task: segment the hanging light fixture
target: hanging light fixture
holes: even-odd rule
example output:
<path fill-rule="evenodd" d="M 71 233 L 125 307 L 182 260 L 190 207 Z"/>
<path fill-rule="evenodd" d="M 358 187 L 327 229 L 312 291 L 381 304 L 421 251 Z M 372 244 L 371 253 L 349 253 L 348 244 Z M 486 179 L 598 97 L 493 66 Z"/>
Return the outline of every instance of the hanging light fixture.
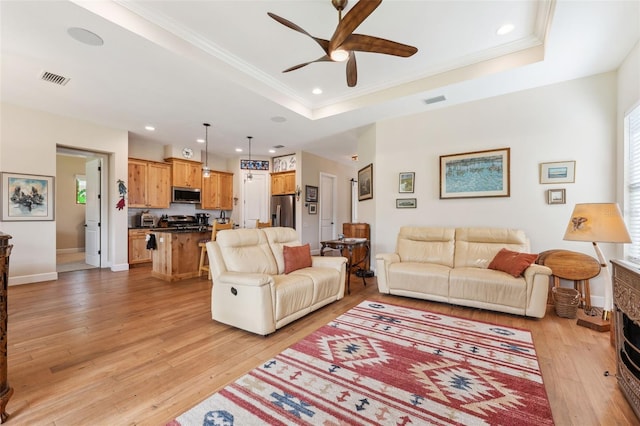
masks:
<path fill-rule="evenodd" d="M 251 167 L 251 144 L 252 136 L 247 136 L 249 143 L 249 167 Z M 246 177 L 247 182 L 251 182 L 253 178 L 253 176 L 251 172 L 251 169 L 249 169 L 249 172 Z"/>
<path fill-rule="evenodd" d="M 202 175 L 205 179 L 210 177 L 210 169 L 208 166 L 208 129 L 210 125 L 209 123 L 203 123 L 203 126 L 205 126 L 205 164 L 202 168 Z"/>

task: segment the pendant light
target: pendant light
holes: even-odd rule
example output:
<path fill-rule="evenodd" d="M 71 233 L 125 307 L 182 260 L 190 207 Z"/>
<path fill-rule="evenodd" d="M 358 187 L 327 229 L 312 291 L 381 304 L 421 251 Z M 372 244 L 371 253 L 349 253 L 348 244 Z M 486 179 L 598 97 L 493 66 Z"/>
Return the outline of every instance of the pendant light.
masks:
<path fill-rule="evenodd" d="M 246 178 L 247 182 L 251 182 L 253 178 L 253 176 L 251 172 L 251 144 L 252 136 L 247 136 L 249 143 L 249 166 L 250 168 Z"/>
<path fill-rule="evenodd" d="M 205 126 L 205 164 L 202 168 L 202 175 L 205 179 L 210 177 L 210 169 L 208 166 L 208 129 L 210 125 L 209 123 L 203 123 L 203 126 Z"/>

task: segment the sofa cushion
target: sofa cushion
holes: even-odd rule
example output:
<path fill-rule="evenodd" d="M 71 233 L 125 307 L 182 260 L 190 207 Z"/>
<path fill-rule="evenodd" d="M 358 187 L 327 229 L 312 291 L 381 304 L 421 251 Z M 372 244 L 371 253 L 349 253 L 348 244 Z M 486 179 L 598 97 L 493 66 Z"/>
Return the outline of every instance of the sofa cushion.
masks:
<path fill-rule="evenodd" d="M 265 234 L 270 246 L 277 265 L 277 274 L 284 274 L 285 269 L 283 249 L 284 245 L 291 246 L 300 246 L 301 242 L 299 241 L 297 232 L 293 228 L 283 227 L 271 227 L 261 229 Z"/>
<path fill-rule="evenodd" d="M 512 308 L 525 309 L 528 303 L 526 283 L 524 277 L 516 278 L 502 272 L 489 269 L 472 268 L 456 268 L 451 270 L 449 286 L 449 294 L 450 300 L 454 303 L 458 300 L 468 300 L 485 303 L 493 305 L 500 305 Z"/>
<path fill-rule="evenodd" d="M 395 283 L 392 294 L 415 293 L 426 293 L 447 298 L 449 290 L 449 273 L 451 269 L 442 265 L 422 263 L 423 262 L 398 262 L 390 265 L 388 271 L 389 281 Z"/>
<path fill-rule="evenodd" d="M 225 230 L 219 231 L 216 235 L 216 241 L 225 264 L 228 271 L 237 272 L 276 274 L 278 271 L 278 266 L 275 259 L 265 234 L 259 229 L 237 229 L 233 230 Z"/>
<path fill-rule="evenodd" d="M 418 262 L 436 264 L 453 268 L 455 228 L 431 227 L 412 227 L 406 226 L 401 228 L 397 240 L 397 252 L 400 256 L 401 262 Z"/>
<path fill-rule="evenodd" d="M 289 274 L 292 276 L 303 276 L 309 278 L 313 283 L 313 288 L 312 305 L 325 300 L 338 294 L 341 285 L 340 280 L 340 272 L 333 268 L 317 267 L 299 269 Z"/>
<path fill-rule="evenodd" d="M 281 320 L 294 315 L 301 316 L 308 312 L 313 299 L 313 281 L 309 278 L 304 276 L 293 274 L 288 275 L 277 275 L 273 276 L 275 284 L 275 291 L 273 295 L 274 313 L 276 323 Z"/>
<path fill-rule="evenodd" d="M 284 269 L 284 273 L 288 274 L 294 271 L 312 266 L 312 262 L 310 250 L 310 246 L 308 243 L 302 246 L 283 246 Z"/>
<path fill-rule="evenodd" d="M 537 254 L 522 253 L 513 251 L 503 248 L 496 255 L 489 265 L 488 268 L 508 273 L 515 277 L 521 276 L 525 269 L 531 265 L 536 260 L 538 256 Z"/>
<path fill-rule="evenodd" d="M 513 251 L 524 252 L 529 252 L 529 241 L 523 230 L 504 228 L 493 228 L 482 227 L 478 228 L 457 228 L 455 232 L 455 259 L 454 268 L 467 267 L 473 267 L 486 269 L 491 261 L 502 248 L 506 248 Z"/>

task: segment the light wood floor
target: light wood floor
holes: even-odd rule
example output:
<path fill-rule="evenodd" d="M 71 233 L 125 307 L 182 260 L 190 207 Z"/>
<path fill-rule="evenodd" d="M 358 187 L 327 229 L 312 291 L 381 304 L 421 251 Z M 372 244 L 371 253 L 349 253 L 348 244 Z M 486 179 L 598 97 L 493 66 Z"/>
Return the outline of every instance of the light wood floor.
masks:
<path fill-rule="evenodd" d="M 550 307 L 543 321 L 521 317 L 379 294 L 372 278 L 365 289 L 360 278 L 353 277 L 351 295 L 295 322 L 267 337 L 262 337 L 213 322 L 210 317 L 210 284 L 205 278 L 169 283 L 150 277 L 150 268 L 142 267 L 123 272 L 94 269 L 60 274 L 59 281 L 9 287 L 8 379 L 15 392 L 8 405 L 9 425 L 162 425 L 222 387 L 365 299 L 378 300 L 531 330 L 536 348 L 556 425 L 633 425 L 639 422 L 616 384 L 614 354 L 606 333 L 599 333 L 576 325 L 574 320 L 558 318 Z"/>

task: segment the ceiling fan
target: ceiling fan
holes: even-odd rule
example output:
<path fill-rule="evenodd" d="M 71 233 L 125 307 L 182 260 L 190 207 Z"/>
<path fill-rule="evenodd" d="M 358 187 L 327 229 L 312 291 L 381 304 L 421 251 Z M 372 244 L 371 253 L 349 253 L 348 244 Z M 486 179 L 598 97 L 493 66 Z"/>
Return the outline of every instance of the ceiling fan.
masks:
<path fill-rule="evenodd" d="M 357 71 L 355 53 L 357 51 L 361 52 L 378 53 L 403 57 L 410 57 L 419 50 L 415 47 L 368 35 L 354 34 L 354 30 L 381 4 L 382 0 L 361 0 L 346 13 L 343 20 L 342 13 L 349 0 L 330 0 L 338 12 L 338 24 L 330 40 L 314 37 L 301 27 L 286 19 L 269 12 L 269 16 L 278 22 L 287 27 L 308 36 L 318 43 L 325 53 L 322 57 L 312 61 L 299 64 L 284 70 L 284 73 L 296 70 L 315 62 L 342 62 L 347 61 L 346 74 L 348 87 L 354 87 L 357 83 Z"/>

